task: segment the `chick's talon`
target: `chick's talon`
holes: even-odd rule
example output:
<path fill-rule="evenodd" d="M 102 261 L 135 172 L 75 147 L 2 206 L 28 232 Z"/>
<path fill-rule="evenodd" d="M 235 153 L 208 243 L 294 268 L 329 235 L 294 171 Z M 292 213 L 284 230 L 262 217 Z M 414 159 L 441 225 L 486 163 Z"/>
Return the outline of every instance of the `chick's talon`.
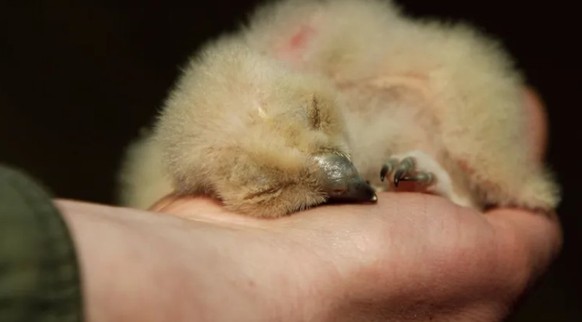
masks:
<path fill-rule="evenodd" d="M 391 174 L 394 170 L 397 165 L 398 165 L 399 161 L 396 159 L 390 159 L 389 161 L 382 166 L 380 173 L 380 178 L 383 183 L 385 179 L 385 178 Z"/>
<path fill-rule="evenodd" d="M 428 172 L 416 172 L 416 174 L 412 175 L 405 175 L 402 177 L 397 178 L 396 176 L 394 179 L 394 183 L 397 188 L 399 183 L 401 181 L 410 181 L 414 182 L 419 185 L 425 187 L 431 185 L 433 182 L 434 177 L 432 173 Z"/>
<path fill-rule="evenodd" d="M 396 171 L 393 178 L 393 182 L 396 188 L 397 187 L 398 187 L 400 181 L 410 181 L 412 180 L 407 180 L 407 178 L 411 178 L 411 176 L 415 168 L 415 162 L 413 158 L 411 157 L 407 157 L 403 159 L 402 159 L 396 168 Z"/>
<path fill-rule="evenodd" d="M 417 163 L 414 157 L 409 156 L 400 160 L 397 158 L 392 158 L 381 167 L 380 176 L 381 181 L 384 181 L 386 177 L 393 173 L 393 181 L 394 187 L 398 187 L 400 182 L 403 181 L 415 182 L 420 187 L 427 187 L 431 185 L 435 182 L 435 178 L 434 174 L 428 171 L 423 171 L 417 170 Z"/>

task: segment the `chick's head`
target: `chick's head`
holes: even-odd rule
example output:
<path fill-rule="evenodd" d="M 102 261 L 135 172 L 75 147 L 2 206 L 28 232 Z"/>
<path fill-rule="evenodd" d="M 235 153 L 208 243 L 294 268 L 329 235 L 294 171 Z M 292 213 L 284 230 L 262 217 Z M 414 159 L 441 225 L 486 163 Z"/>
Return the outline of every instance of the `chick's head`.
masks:
<path fill-rule="evenodd" d="M 347 133 L 342 113 L 343 103 L 338 91 L 327 81 L 314 75 L 296 72 L 252 52 L 229 47 L 205 56 L 209 61 L 197 62 L 185 75 L 170 97 L 158 123 L 156 137 L 165 147 L 165 167 L 179 193 L 205 193 L 221 199 L 226 207 L 233 211 L 261 217 L 276 217 L 307 208 L 334 199 L 354 201 L 373 200 L 375 196 L 373 190 L 361 178 L 350 160 Z"/>
<path fill-rule="evenodd" d="M 231 155 L 232 160 L 225 172 L 224 180 L 216 180 L 213 190 L 224 202 L 226 206 L 236 211 L 263 217 L 274 217 L 297 211 L 331 200 L 356 202 L 363 201 L 375 201 L 375 194 L 372 188 L 363 180 L 350 160 L 347 135 L 341 111 L 341 101 L 333 89 L 314 80 L 303 78 L 295 82 L 288 76 L 286 81 L 268 93 L 248 120 L 248 126 L 235 145 L 230 145 L 225 152 Z"/>

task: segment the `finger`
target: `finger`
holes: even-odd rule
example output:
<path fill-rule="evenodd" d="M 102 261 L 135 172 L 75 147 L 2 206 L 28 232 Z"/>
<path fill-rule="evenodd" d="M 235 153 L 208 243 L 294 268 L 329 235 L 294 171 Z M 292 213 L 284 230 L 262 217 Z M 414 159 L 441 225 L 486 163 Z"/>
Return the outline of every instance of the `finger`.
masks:
<path fill-rule="evenodd" d="M 512 209 L 496 209 L 485 213 L 486 217 L 494 228 L 503 253 L 501 261 L 508 265 L 512 266 L 516 279 L 522 283 L 523 288 L 546 270 L 549 265 L 558 254 L 562 246 L 563 238 L 561 228 L 557 216 L 529 212 L 524 210 Z"/>
<path fill-rule="evenodd" d="M 198 211 L 195 210 L 203 209 L 207 212 L 224 212 L 217 201 L 210 198 L 187 196 L 181 196 L 172 193 L 161 199 L 152 206 L 148 210 L 155 212 L 182 217 L 189 217 L 195 215 Z"/>
<path fill-rule="evenodd" d="M 155 212 L 164 212 L 165 209 L 169 207 L 178 200 L 179 200 L 179 197 L 174 193 L 170 193 L 159 200 L 147 209 L 150 211 Z"/>
<path fill-rule="evenodd" d="M 193 196 L 182 196 L 175 194 L 169 194 L 154 204 L 149 210 L 155 212 L 162 214 L 175 216 L 190 220 L 202 222 L 210 222 L 214 224 L 239 225 L 247 227 L 251 226 L 256 227 L 261 227 L 265 224 L 261 220 L 248 216 L 244 216 L 228 211 L 219 201 L 209 197 Z"/>
<path fill-rule="evenodd" d="M 528 118 L 527 123 L 528 124 L 527 133 L 530 140 L 530 147 L 532 147 L 532 158 L 536 160 L 543 160 L 544 158 L 547 145 L 547 135 L 548 131 L 547 126 L 547 117 L 544 105 L 536 91 L 531 88 L 526 88 L 523 95 L 525 114 Z"/>

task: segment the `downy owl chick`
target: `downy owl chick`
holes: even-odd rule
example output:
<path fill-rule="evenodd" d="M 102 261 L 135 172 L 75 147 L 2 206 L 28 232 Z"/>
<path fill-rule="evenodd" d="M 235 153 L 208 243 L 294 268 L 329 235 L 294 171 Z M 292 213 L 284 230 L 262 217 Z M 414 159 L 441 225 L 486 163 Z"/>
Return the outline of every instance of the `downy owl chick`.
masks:
<path fill-rule="evenodd" d="M 317 205 L 331 199 L 359 202 L 376 200 L 375 190 L 397 190 L 401 182 L 408 181 L 414 190 L 442 195 L 461 205 L 479 208 L 494 205 L 507 205 L 546 210 L 554 208 L 558 201 L 558 187 L 546 170 L 530 157 L 525 136 L 526 120 L 521 107 L 522 80 L 503 51 L 496 44 L 464 25 L 452 26 L 406 18 L 388 1 L 299 1 L 287 0 L 260 9 L 241 32 L 216 40 L 193 58 L 168 99 L 153 130 L 131 148 L 122 175 L 122 198 L 125 205 L 146 208 L 168 193 L 205 194 L 219 198 L 229 210 L 256 216 L 276 217 Z"/>

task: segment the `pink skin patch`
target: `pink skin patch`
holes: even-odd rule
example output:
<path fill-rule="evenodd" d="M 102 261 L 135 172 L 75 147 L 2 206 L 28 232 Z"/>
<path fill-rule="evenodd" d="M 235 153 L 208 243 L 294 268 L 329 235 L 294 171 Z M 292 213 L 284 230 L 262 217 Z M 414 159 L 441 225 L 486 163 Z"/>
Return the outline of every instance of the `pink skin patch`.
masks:
<path fill-rule="evenodd" d="M 303 25 L 303 26 L 286 41 L 285 41 L 275 49 L 276 57 L 282 60 L 290 62 L 294 65 L 298 65 L 303 59 L 303 55 L 305 51 L 308 44 L 315 34 L 315 30 L 311 26 Z"/>

